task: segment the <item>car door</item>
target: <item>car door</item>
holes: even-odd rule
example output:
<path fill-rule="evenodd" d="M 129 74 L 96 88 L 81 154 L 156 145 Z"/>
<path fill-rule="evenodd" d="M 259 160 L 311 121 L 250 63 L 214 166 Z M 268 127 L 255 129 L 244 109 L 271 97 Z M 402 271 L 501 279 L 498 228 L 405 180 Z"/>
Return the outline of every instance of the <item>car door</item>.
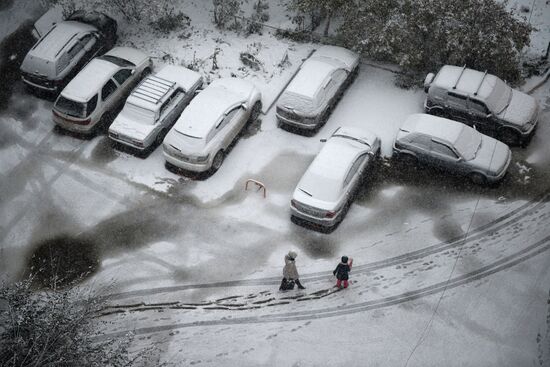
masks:
<path fill-rule="evenodd" d="M 407 143 L 407 147 L 410 151 L 414 152 L 419 162 L 421 162 L 429 164 L 433 164 L 431 157 L 431 137 L 421 134 L 414 134 L 409 137 L 409 142 Z"/>
<path fill-rule="evenodd" d="M 472 121 L 472 125 L 474 125 L 477 130 L 485 134 L 492 135 L 496 134 L 496 125 L 492 120 L 490 116 L 490 112 L 485 103 L 479 100 L 470 97 L 468 101 L 470 117 Z"/>
<path fill-rule="evenodd" d="M 432 139 L 431 144 L 431 152 L 433 163 L 437 168 L 447 171 L 457 172 L 461 170 L 460 165 L 460 161 L 459 156 L 451 146 L 445 142 Z"/>
<path fill-rule="evenodd" d="M 117 102 L 116 97 L 116 93 L 119 88 L 117 84 L 113 79 L 109 79 L 102 88 L 101 93 L 102 109 L 101 107 L 102 112 L 107 112 L 113 110 Z"/>
<path fill-rule="evenodd" d="M 454 91 L 449 91 L 447 94 L 447 98 L 445 104 L 447 110 L 452 119 L 470 125 L 472 125 L 469 114 L 467 100 L 467 96 L 461 94 Z"/>
<path fill-rule="evenodd" d="M 363 172 L 366 167 L 367 161 L 367 153 L 358 156 L 353 163 L 350 168 L 344 180 L 344 191 L 347 201 L 351 200 L 355 192 L 359 185 L 357 184 L 360 182 L 361 176 Z"/>
<path fill-rule="evenodd" d="M 235 107 L 228 112 L 225 117 L 221 133 L 223 134 L 224 138 L 224 147 L 228 147 L 242 129 L 246 123 L 248 118 L 248 114 L 243 105 L 238 105 L 240 106 Z"/>
<path fill-rule="evenodd" d="M 159 120 L 161 128 L 168 128 L 172 126 L 181 114 L 184 108 L 184 104 L 185 94 L 182 89 L 179 88 L 172 91 L 171 95 L 163 104 L 160 109 L 160 116 Z"/>

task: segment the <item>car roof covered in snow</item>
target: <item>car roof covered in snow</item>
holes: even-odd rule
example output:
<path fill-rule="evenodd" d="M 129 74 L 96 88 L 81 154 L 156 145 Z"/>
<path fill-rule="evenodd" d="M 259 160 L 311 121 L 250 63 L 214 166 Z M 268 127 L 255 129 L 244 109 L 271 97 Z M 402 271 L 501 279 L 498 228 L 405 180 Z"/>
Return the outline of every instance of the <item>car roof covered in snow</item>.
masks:
<path fill-rule="evenodd" d="M 174 129 L 183 134 L 199 138 L 205 138 L 206 136 L 226 112 L 230 109 L 247 101 L 248 98 L 255 88 L 253 84 L 245 80 L 234 78 L 222 78 L 213 82 L 192 100 L 175 124 Z"/>
<path fill-rule="evenodd" d="M 369 147 L 357 141 L 337 136 L 332 136 L 326 143 L 305 172 L 297 186 L 296 190 L 304 192 L 315 201 L 319 200 L 324 201 L 333 201 L 337 199 L 343 189 L 344 181 L 351 166 L 359 154 L 369 149 Z M 299 194 L 301 202 L 306 198 Z"/>
<path fill-rule="evenodd" d="M 419 133 L 427 135 L 446 141 L 453 143 L 456 141 L 465 127 L 465 125 L 461 123 L 440 117 L 427 114 L 411 114 L 406 120 L 400 129 L 398 138 L 405 136 L 411 133 Z"/>
<path fill-rule="evenodd" d="M 33 46 L 28 54 L 31 56 L 51 61 L 55 60 L 59 52 L 74 38 L 80 33 L 95 31 L 98 29 L 90 25 L 73 21 L 63 21 L 53 26 L 50 31 Z"/>
<path fill-rule="evenodd" d="M 350 71 L 358 64 L 359 60 L 359 55 L 352 51 L 342 47 L 336 46 L 325 45 L 316 50 L 313 54 L 311 58 L 321 59 L 326 58 L 333 59 L 341 62 L 346 65 L 347 70 Z"/>
<path fill-rule="evenodd" d="M 310 58 L 304 62 L 300 70 L 286 89 L 285 94 L 288 93 L 294 94 L 313 99 L 319 90 L 320 90 L 327 79 L 334 71 L 346 67 L 343 63 L 333 59 L 321 59 Z"/>
<path fill-rule="evenodd" d="M 66 98 L 79 102 L 86 102 L 92 98 L 115 73 L 120 68 L 115 64 L 99 58 L 95 58 L 68 83 L 61 93 Z"/>
<path fill-rule="evenodd" d="M 201 78 L 200 74 L 180 66 L 168 65 L 154 75 L 151 75 L 142 80 L 139 85 L 135 88 L 127 99 L 127 103 L 141 107 L 151 111 L 158 111 L 162 105 L 172 94 L 171 92 L 179 87 L 186 92 L 195 86 Z"/>
<path fill-rule="evenodd" d="M 475 96 L 479 99 L 486 99 L 492 92 L 497 82 L 497 77 L 491 74 L 486 73 L 463 67 L 447 65 L 445 65 L 439 71 L 431 84 L 432 85 L 448 90 L 453 90 L 461 94 L 466 95 Z"/>

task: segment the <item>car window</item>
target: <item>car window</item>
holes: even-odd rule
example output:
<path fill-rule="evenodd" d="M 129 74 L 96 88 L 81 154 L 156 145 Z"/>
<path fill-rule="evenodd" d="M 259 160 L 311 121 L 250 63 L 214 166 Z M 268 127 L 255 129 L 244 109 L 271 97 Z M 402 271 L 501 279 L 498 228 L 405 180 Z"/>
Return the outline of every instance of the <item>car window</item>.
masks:
<path fill-rule="evenodd" d="M 114 81 L 110 79 L 103 87 L 102 90 L 102 100 L 104 101 L 106 100 L 116 91 L 117 87 L 117 86 Z"/>
<path fill-rule="evenodd" d="M 179 88 L 174 91 L 173 92 L 171 96 L 164 102 L 160 109 L 160 116 L 167 112 L 169 113 L 171 109 L 174 105 L 184 93 L 182 89 Z"/>
<path fill-rule="evenodd" d="M 132 70 L 130 69 L 123 69 L 119 71 L 118 71 L 113 77 L 119 85 L 122 85 L 132 74 Z"/>
<path fill-rule="evenodd" d="M 221 129 L 229 123 L 236 115 L 240 108 L 241 107 L 237 107 L 227 113 L 220 123 L 216 126 L 216 129 L 220 130 Z"/>
<path fill-rule="evenodd" d="M 97 104 L 98 98 L 98 94 L 95 95 L 95 96 L 90 99 L 87 103 L 86 111 L 86 115 L 88 116 L 95 111 Z"/>
<path fill-rule="evenodd" d="M 410 144 L 421 149 L 428 150 L 430 150 L 431 142 L 431 138 L 425 135 L 415 135 L 411 137 L 410 138 Z"/>
<path fill-rule="evenodd" d="M 475 112 L 485 115 L 489 114 L 488 108 L 486 107 L 485 103 L 475 99 L 470 99 L 470 108 Z"/>
<path fill-rule="evenodd" d="M 351 181 L 356 174 L 360 166 L 364 161 L 366 155 L 360 155 L 355 161 L 348 172 L 348 173 L 344 181 L 344 185 L 347 186 Z"/>
<path fill-rule="evenodd" d="M 74 58 L 84 47 L 84 45 L 81 41 L 77 41 L 68 51 L 67 53 L 70 59 Z"/>
<path fill-rule="evenodd" d="M 436 141 L 432 141 L 432 152 L 449 157 L 454 159 L 458 158 L 456 154 L 451 148 L 446 145 Z"/>
<path fill-rule="evenodd" d="M 466 109 L 466 103 L 467 97 L 463 95 L 453 92 L 448 92 L 448 96 L 447 99 L 448 103 L 457 108 L 462 109 Z"/>

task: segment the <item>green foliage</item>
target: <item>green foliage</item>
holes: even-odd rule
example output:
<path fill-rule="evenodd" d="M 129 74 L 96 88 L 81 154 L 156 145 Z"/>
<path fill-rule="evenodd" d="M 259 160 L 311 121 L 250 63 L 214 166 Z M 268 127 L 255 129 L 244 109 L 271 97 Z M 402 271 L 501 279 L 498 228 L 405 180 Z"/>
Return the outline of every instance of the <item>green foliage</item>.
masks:
<path fill-rule="evenodd" d="M 515 18 L 505 9 L 505 4 L 494 0 L 464 0 L 458 1 L 436 0 L 356 0 L 346 5 L 344 11 L 345 22 L 339 30 L 339 37 L 349 46 L 371 58 L 398 63 L 405 72 L 419 77 L 429 71 L 435 71 L 444 64 L 463 65 L 480 70 L 487 70 L 513 83 L 520 79 L 519 58 L 521 50 L 529 44 L 529 36 L 532 29 L 528 24 Z"/>

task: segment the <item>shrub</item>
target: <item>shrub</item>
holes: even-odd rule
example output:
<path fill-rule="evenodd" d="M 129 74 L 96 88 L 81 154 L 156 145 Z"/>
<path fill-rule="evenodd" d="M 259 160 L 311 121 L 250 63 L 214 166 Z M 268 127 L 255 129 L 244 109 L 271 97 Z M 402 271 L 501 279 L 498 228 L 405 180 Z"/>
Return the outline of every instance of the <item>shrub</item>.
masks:
<path fill-rule="evenodd" d="M 177 12 L 173 10 L 155 20 L 150 23 L 151 27 L 157 31 L 163 34 L 167 34 L 175 30 L 182 30 L 187 28 L 190 24 L 190 18 L 181 11 Z"/>
<path fill-rule="evenodd" d="M 339 36 L 348 46 L 371 58 L 397 63 L 402 67 L 404 72 L 411 74 L 419 83 L 427 71 L 434 71 L 444 64 L 463 65 L 480 70 L 487 70 L 513 83 L 518 82 L 521 78 L 519 67 L 519 58 L 521 50 L 528 45 L 531 26 L 516 18 L 506 10 L 504 3 L 493 0 L 466 0 L 458 1 L 436 0 L 356 0 L 345 7 L 345 22 L 339 29 Z"/>

